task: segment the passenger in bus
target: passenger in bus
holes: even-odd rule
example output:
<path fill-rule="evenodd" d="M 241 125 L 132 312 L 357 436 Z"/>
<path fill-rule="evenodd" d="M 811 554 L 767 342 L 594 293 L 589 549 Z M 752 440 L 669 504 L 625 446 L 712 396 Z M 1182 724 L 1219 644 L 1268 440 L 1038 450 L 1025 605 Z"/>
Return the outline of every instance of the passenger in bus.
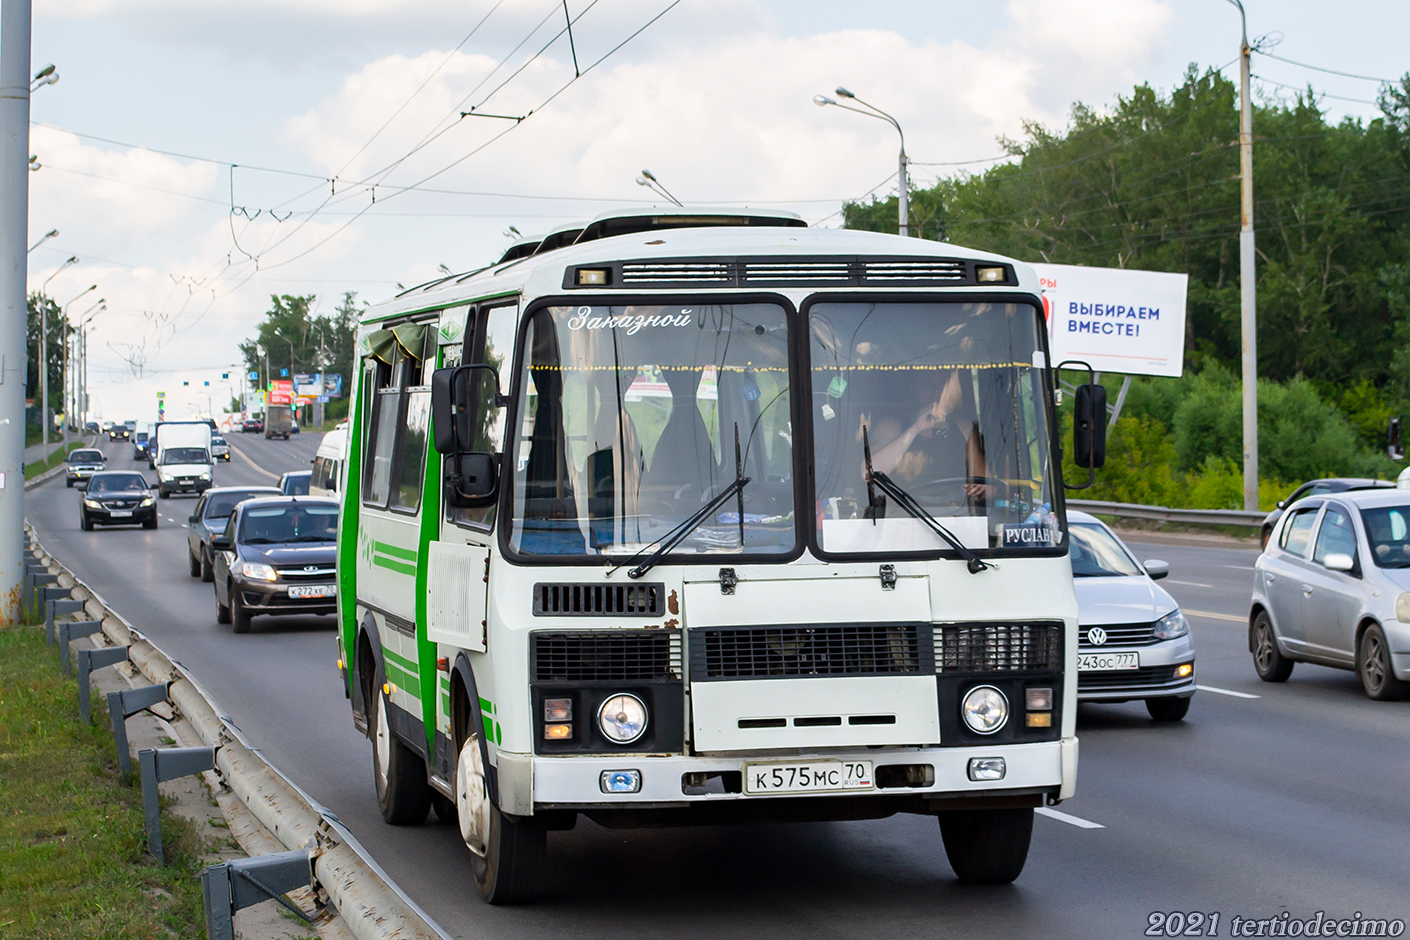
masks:
<path fill-rule="evenodd" d="M 983 482 L 986 473 L 983 437 L 978 427 L 976 408 L 962 369 L 938 369 L 907 372 L 904 380 L 877 401 L 900 402 L 920 400 L 924 403 L 918 412 L 862 415 L 856 437 L 860 443 L 865 425 L 871 448 L 872 468 L 894 478 L 903 485 L 944 480 L 965 480 L 963 491 L 972 501 L 990 497 L 992 487 Z M 915 377 L 920 377 L 919 389 Z"/>

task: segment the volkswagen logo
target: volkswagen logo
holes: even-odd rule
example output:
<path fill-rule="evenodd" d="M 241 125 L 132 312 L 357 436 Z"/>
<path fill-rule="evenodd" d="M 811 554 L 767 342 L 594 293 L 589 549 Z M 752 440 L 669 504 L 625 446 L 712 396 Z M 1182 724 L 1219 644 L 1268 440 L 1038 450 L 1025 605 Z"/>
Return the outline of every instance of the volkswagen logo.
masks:
<path fill-rule="evenodd" d="M 1088 640 L 1092 645 L 1097 646 L 1104 645 L 1108 637 L 1105 630 L 1099 627 L 1092 627 L 1087 631 L 1086 636 Z"/>

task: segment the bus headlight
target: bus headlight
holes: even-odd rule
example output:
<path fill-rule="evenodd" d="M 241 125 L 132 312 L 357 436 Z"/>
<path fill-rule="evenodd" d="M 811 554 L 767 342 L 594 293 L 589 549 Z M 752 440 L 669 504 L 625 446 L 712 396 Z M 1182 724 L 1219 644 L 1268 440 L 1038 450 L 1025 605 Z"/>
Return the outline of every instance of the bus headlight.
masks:
<path fill-rule="evenodd" d="M 603 735 L 610 741 L 617 744 L 629 744 L 641 738 L 646 731 L 648 720 L 647 710 L 643 702 L 636 696 L 629 693 L 620 693 L 611 696 L 603 703 L 598 713 L 598 724 Z"/>
<path fill-rule="evenodd" d="M 1009 705 L 1003 693 L 995 687 L 986 685 L 973 688 L 965 696 L 961 705 L 962 716 L 967 726 L 978 734 L 992 734 L 1000 730 L 1006 722 L 1009 714 Z"/>

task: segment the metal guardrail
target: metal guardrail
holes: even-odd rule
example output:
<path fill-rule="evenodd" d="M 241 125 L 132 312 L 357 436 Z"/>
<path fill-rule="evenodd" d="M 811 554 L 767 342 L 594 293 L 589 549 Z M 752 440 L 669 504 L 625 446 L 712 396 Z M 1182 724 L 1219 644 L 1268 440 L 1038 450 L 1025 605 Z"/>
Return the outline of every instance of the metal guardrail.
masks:
<path fill-rule="evenodd" d="M 1237 526 L 1259 529 L 1268 513 L 1237 510 L 1218 510 L 1174 509 L 1165 507 L 1092 500 L 1067 499 L 1067 506 L 1091 513 L 1155 521 L 1194 524 Z"/>

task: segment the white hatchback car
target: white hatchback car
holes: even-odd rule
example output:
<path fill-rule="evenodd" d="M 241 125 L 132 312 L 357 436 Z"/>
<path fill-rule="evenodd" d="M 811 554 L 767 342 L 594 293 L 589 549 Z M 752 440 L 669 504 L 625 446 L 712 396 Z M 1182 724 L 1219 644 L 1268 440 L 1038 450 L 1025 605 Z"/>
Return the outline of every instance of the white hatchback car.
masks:
<path fill-rule="evenodd" d="M 1250 614 L 1249 647 L 1257 674 L 1267 682 L 1285 682 L 1298 661 L 1355 670 L 1367 695 L 1374 699 L 1402 698 L 1410 681 L 1410 493 L 1396 489 L 1377 489 L 1306 497 L 1288 508 L 1256 563 Z"/>
<path fill-rule="evenodd" d="M 1124 702 L 1140 698 L 1155 721 L 1179 721 L 1185 717 L 1196 689 L 1194 649 L 1188 625 L 1174 598 L 1154 581 L 1168 576 L 1168 563 L 1152 559 L 1139 564 L 1122 541 L 1104 523 L 1087 513 L 1069 509 L 1070 555 L 1079 610 L 1078 702 Z"/>

